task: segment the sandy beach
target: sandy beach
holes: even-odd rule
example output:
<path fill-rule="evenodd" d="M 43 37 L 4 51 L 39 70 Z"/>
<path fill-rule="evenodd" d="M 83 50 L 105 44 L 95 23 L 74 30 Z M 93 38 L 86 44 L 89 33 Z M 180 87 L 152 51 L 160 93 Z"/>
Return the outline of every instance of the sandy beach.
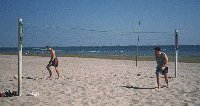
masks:
<path fill-rule="evenodd" d="M 169 75 L 170 77 L 169 82 L 170 88 L 166 88 L 165 85 L 164 79 L 161 80 L 161 85 L 162 87 L 160 91 L 155 90 L 156 84 L 155 70 L 156 62 L 154 61 L 138 61 L 138 67 L 135 66 L 135 61 L 127 60 L 98 59 L 92 58 L 63 57 L 59 57 L 60 61 L 59 68 L 61 72 L 61 79 L 57 80 L 56 78 L 57 76 L 55 71 L 53 67 L 52 68 L 53 76 L 52 80 L 47 80 L 48 72 L 46 69 L 46 66 L 49 60 L 49 57 L 25 56 L 23 58 L 23 81 L 22 90 L 23 88 L 22 96 L 8 97 L 0 97 L 0 106 L 30 106 L 34 105 L 39 106 L 91 106 L 111 106 L 109 105 L 118 106 L 124 106 L 147 105 L 161 105 L 168 106 L 172 105 L 176 106 L 181 105 L 185 106 L 189 105 L 193 105 L 200 106 L 200 63 L 178 63 L 178 78 L 174 78 L 174 62 L 169 63 Z M 4 89 L 14 90 L 17 91 L 17 80 L 12 76 L 17 75 L 17 55 L 0 55 L 0 93 L 4 92 Z M 37 96 L 28 96 L 26 95 L 31 92 L 36 92 L 40 94 Z"/>

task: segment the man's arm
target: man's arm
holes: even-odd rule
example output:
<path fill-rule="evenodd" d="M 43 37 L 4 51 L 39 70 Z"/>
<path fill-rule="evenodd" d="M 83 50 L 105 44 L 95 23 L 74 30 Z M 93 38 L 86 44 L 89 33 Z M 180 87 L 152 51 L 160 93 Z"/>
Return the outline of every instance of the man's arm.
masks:
<path fill-rule="evenodd" d="M 55 51 L 53 49 L 51 52 L 51 60 L 52 62 L 55 57 Z"/>
<path fill-rule="evenodd" d="M 164 54 L 165 66 L 168 64 L 168 58 L 166 54 Z"/>
<path fill-rule="evenodd" d="M 50 65 L 55 57 L 55 51 L 53 50 L 51 50 L 51 57 L 49 63 Z"/>

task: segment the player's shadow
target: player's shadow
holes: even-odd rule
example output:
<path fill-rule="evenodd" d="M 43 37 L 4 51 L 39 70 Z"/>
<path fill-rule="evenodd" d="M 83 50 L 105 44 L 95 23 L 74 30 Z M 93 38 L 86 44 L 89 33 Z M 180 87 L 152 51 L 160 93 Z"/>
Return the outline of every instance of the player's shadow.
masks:
<path fill-rule="evenodd" d="M 155 89 L 157 87 L 141 87 L 129 86 L 119 86 L 122 87 L 130 89 Z"/>
<path fill-rule="evenodd" d="M 171 79 L 175 77 L 168 76 L 168 79 Z M 150 78 L 157 78 L 152 76 L 151 76 Z M 163 78 L 165 77 L 161 77 L 159 78 Z"/>

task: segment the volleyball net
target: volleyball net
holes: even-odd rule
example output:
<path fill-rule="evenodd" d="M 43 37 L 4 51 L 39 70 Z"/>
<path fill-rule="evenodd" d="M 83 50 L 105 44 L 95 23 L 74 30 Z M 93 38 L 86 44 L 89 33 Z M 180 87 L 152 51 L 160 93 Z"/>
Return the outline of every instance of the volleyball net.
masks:
<path fill-rule="evenodd" d="M 24 46 L 27 47 L 31 46 L 32 47 L 43 47 L 48 46 L 55 47 L 56 50 L 59 47 L 80 47 L 78 48 L 67 48 L 60 50 L 64 55 L 69 53 L 75 54 L 100 55 L 124 56 L 128 56 L 128 58 L 133 57 L 136 59 L 136 67 L 138 60 L 143 60 L 140 58 L 146 59 L 143 57 L 154 57 L 154 47 L 161 47 L 162 51 L 166 53 L 169 57 L 169 61 L 175 62 L 175 64 L 172 64 L 173 69 L 175 69 L 175 77 L 176 75 L 178 56 L 178 31 L 173 32 L 165 31 L 143 31 L 140 25 L 140 21 L 137 28 L 133 29 L 133 31 L 112 30 L 92 28 L 86 28 L 79 26 L 73 27 L 75 26 L 69 26 L 65 27 L 47 24 L 44 24 L 24 22 Z M 83 47 L 88 47 L 86 48 Z"/>
<path fill-rule="evenodd" d="M 87 28 L 70 26 L 69 27 L 65 27 L 50 25 L 45 25 L 25 22 L 23 23 L 24 29 L 23 44 L 24 47 L 36 47 L 35 49 L 37 49 L 37 47 L 43 47 L 49 46 L 54 47 L 72 47 L 70 46 L 76 47 L 101 47 L 112 46 L 114 50 L 104 50 L 92 48 L 93 49 L 95 49 L 89 51 L 85 50 L 86 54 L 90 54 L 90 55 L 94 54 L 96 55 L 100 54 L 104 55 L 108 54 L 108 55 L 131 56 L 139 55 L 140 56 L 153 56 L 154 54 L 153 48 L 157 46 L 160 46 L 164 52 L 166 52 L 169 56 L 174 57 L 175 49 L 175 36 L 174 38 L 175 33 L 174 32 L 154 31 L 142 31 L 142 28 L 140 28 L 140 31 L 136 30 L 130 31 L 115 31 L 103 29 L 99 29 L 95 28 L 91 29 Z M 59 52 L 66 54 L 70 53 L 75 54 L 79 54 L 83 52 L 84 51 L 79 48 L 78 52 L 68 51 L 64 51 L 60 50 Z M 173 57 L 171 60 L 174 61 Z"/>

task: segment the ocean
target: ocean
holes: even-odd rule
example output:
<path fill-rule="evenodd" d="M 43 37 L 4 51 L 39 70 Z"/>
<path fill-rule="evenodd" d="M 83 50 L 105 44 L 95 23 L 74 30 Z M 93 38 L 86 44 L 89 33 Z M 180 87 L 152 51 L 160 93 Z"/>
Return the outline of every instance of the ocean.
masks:
<path fill-rule="evenodd" d="M 135 56 L 136 54 L 136 46 L 92 46 L 84 47 L 81 46 L 77 47 L 53 47 L 54 50 L 55 48 L 56 53 L 58 56 L 71 55 L 80 55 L 99 56 Z M 179 56 L 200 56 L 200 45 L 180 45 L 179 48 Z M 24 47 L 23 50 L 23 55 L 49 55 L 49 53 L 45 47 Z M 138 53 L 139 56 L 154 56 L 154 47 L 156 46 L 139 46 Z M 163 52 L 170 56 L 174 56 L 175 51 L 175 47 L 171 45 L 167 45 L 169 46 L 158 46 L 161 47 Z M 17 48 L 1 47 L 0 50 L 0 54 L 17 54 Z"/>

